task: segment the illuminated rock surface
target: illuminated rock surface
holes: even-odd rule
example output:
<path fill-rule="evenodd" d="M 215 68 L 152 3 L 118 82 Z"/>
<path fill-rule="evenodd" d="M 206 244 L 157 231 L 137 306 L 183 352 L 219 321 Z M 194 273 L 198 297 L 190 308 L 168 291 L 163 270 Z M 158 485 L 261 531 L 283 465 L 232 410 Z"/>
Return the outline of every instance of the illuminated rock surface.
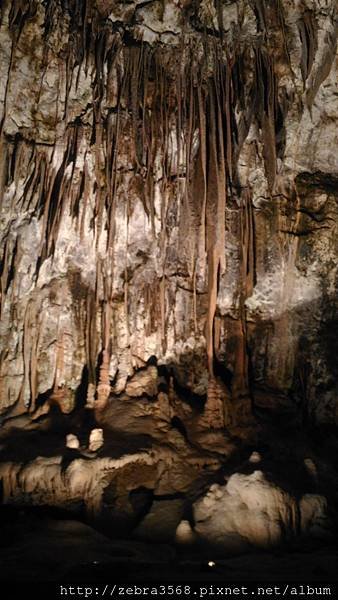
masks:
<path fill-rule="evenodd" d="M 212 544 L 218 545 L 229 551 L 247 550 L 252 546 L 267 548 L 277 546 L 299 533 L 306 534 L 310 531 L 316 530 L 318 535 L 325 537 L 332 535 L 331 525 L 327 517 L 327 508 L 325 498 L 308 494 L 302 497 L 299 502 L 291 495 L 267 480 L 261 471 L 255 471 L 250 475 L 234 473 L 225 486 L 213 484 L 206 495 L 194 504 L 195 532 Z"/>

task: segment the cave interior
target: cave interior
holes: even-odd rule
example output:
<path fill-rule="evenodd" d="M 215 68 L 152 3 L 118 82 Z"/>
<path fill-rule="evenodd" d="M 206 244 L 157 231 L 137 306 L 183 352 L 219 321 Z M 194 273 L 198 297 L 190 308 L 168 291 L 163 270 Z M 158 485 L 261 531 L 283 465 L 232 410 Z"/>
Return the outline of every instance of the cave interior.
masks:
<path fill-rule="evenodd" d="M 337 8 L 335 0 L 1 0 L 0 5 L 0 339 L 0 580 L 105 580 L 111 576 L 225 578 L 230 580 L 285 579 L 330 580 L 337 569 L 338 488 L 337 302 L 338 178 Z"/>

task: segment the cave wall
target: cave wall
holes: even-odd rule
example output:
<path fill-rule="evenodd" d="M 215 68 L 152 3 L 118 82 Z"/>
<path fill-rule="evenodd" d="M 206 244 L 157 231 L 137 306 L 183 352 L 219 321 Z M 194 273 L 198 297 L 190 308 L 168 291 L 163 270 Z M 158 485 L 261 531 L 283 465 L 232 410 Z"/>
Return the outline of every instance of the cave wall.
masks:
<path fill-rule="evenodd" d="M 139 2 L 56 0 L 1 1 L 0 54 L 0 198 L 1 299 L 0 404 L 3 418 L 43 410 L 48 397 L 58 403 L 66 414 L 85 398 L 88 406 L 104 406 L 109 398 L 124 393 L 131 397 L 158 395 L 159 382 L 148 364 L 157 364 L 184 394 L 207 399 L 211 426 L 232 418 L 217 407 L 229 401 L 233 415 L 245 413 L 251 399 L 255 407 L 300 411 L 303 418 L 332 423 L 337 415 L 336 389 L 337 223 L 337 132 L 338 99 L 336 87 L 336 2 L 328 0 L 241 0 L 237 2 L 178 0 Z"/>

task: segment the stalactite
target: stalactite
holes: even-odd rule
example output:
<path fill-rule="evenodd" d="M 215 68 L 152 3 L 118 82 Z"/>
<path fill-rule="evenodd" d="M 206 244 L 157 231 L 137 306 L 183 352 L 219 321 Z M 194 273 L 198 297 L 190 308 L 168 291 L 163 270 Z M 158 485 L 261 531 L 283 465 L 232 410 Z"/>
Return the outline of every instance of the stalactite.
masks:
<path fill-rule="evenodd" d="M 326 33 L 324 42 L 324 46 L 321 59 L 316 66 L 316 68 L 313 68 L 309 77 L 309 85 L 306 94 L 306 103 L 309 109 L 312 107 L 314 100 L 321 85 L 329 75 L 333 63 L 335 59 L 337 46 L 337 34 L 338 28 L 336 24 L 331 30 Z"/>
<path fill-rule="evenodd" d="M 301 62 L 300 64 L 304 86 L 307 79 L 311 71 L 317 48 L 317 38 L 316 23 L 311 12 L 306 11 L 298 24 L 299 32 L 302 44 L 302 49 Z"/>
<path fill-rule="evenodd" d="M 37 5 L 34 0 L 14 0 L 11 4 L 11 8 L 9 14 L 9 24 L 10 30 L 14 31 L 16 36 L 16 43 L 19 38 L 26 21 L 32 18 L 36 14 Z"/>
<path fill-rule="evenodd" d="M 165 355 L 167 349 L 166 328 L 166 255 L 167 249 L 166 244 L 167 226 L 166 222 L 167 212 L 167 198 L 172 188 L 169 187 L 169 183 L 165 180 L 162 184 L 162 191 L 161 218 L 161 233 L 160 246 L 162 269 L 162 274 L 160 282 L 160 302 L 161 324 L 161 339 L 162 351 Z"/>
<path fill-rule="evenodd" d="M 201 214 L 205 210 L 203 204 L 205 200 L 202 190 L 204 185 L 203 177 L 201 170 L 200 151 L 197 160 L 197 164 L 194 165 L 193 147 L 196 129 L 198 126 L 198 96 L 194 87 L 193 74 L 189 74 L 189 90 L 187 98 L 188 108 L 189 106 L 186 140 L 185 144 L 186 148 L 186 161 L 185 188 L 184 192 L 188 215 L 190 236 L 190 263 L 188 267 L 193 292 L 192 307 L 192 320 L 195 333 L 198 329 L 197 324 L 197 306 L 196 283 L 196 268 L 200 250 L 199 238 L 200 234 L 202 217 Z M 204 255 L 205 248 L 201 249 Z"/>
<path fill-rule="evenodd" d="M 63 378 L 64 364 L 64 332 L 61 328 L 58 332 L 58 337 L 56 345 L 56 353 L 55 368 L 53 385 L 52 396 L 53 401 L 57 402 L 62 410 L 62 405 L 64 398 L 64 390 L 61 382 Z"/>
<path fill-rule="evenodd" d="M 240 253 L 240 263 L 241 267 L 240 278 L 239 313 L 236 329 L 237 344 L 236 348 L 235 357 L 234 379 L 232 387 L 233 398 L 248 396 L 249 388 L 248 359 L 247 350 L 247 337 L 246 314 L 245 301 L 252 293 L 255 281 L 255 268 L 254 245 L 253 225 L 252 202 L 250 190 L 246 189 L 242 193 L 240 212 L 240 238 L 241 242 Z"/>
<path fill-rule="evenodd" d="M 224 273 L 226 265 L 225 264 L 225 216 L 226 194 L 226 159 L 224 149 L 224 137 L 222 115 L 222 103 L 220 97 L 220 83 L 218 80 L 216 87 L 217 109 L 217 130 L 218 134 L 217 145 L 217 243 L 219 255 L 219 265 L 220 275 Z M 228 134 L 230 137 L 230 130 Z"/>
<path fill-rule="evenodd" d="M 87 400 L 87 404 L 89 407 L 93 407 L 95 398 L 96 380 L 96 364 L 98 348 L 97 344 L 96 321 L 98 305 L 96 299 L 96 294 L 92 293 L 87 296 L 86 317 L 86 328 L 85 333 L 86 351 L 88 370 L 88 381 Z"/>
<path fill-rule="evenodd" d="M 100 122 L 95 123 L 95 144 L 96 148 L 95 155 L 95 165 L 96 187 L 95 212 L 94 217 L 95 226 L 96 248 L 98 248 L 103 224 L 103 215 L 105 203 L 105 198 L 104 187 L 102 184 L 102 162 L 101 157 L 103 150 L 103 135 L 102 126 Z"/>
<path fill-rule="evenodd" d="M 3 312 L 3 307 L 10 281 L 10 276 L 11 268 L 13 268 L 14 254 L 14 250 L 10 249 L 10 240 L 6 240 L 5 244 L 2 258 L 1 262 L 0 289 L 0 315 L 2 318 Z"/>
<path fill-rule="evenodd" d="M 208 275 L 208 309 L 206 327 L 206 341 L 209 373 L 213 377 L 214 341 L 213 329 L 217 302 L 218 284 L 218 278 L 225 268 L 225 192 L 226 194 L 224 142 L 219 94 L 219 81 L 209 84 L 209 121 L 208 150 L 209 158 L 208 173 L 206 217 L 207 231 Z"/>
<path fill-rule="evenodd" d="M 259 122 L 262 130 L 263 154 L 266 176 L 270 192 L 273 192 L 276 172 L 276 150 L 275 127 L 276 96 L 277 98 L 276 80 L 274 72 L 274 66 L 273 57 L 258 49 L 256 56 L 256 100 Z"/>
<path fill-rule="evenodd" d="M 166 351 L 166 304 L 165 300 L 166 300 L 165 294 L 166 292 L 165 277 L 163 274 L 160 281 L 160 304 L 161 326 L 161 341 L 164 355 Z"/>
<path fill-rule="evenodd" d="M 23 363 L 24 371 L 22 384 L 17 409 L 18 412 L 23 412 L 24 407 L 32 412 L 35 408 L 35 402 L 37 389 L 36 386 L 37 356 L 36 358 L 37 336 L 33 337 L 36 332 L 37 319 L 36 308 L 34 300 L 31 300 L 27 305 L 24 318 L 23 337 Z"/>
<path fill-rule="evenodd" d="M 198 331 L 197 310 L 197 300 L 196 279 L 196 274 L 197 258 L 196 258 L 194 263 L 192 279 L 193 289 L 193 320 L 194 332 L 196 335 Z"/>
<path fill-rule="evenodd" d="M 36 333 L 33 339 L 31 339 L 31 351 L 29 371 L 30 381 L 30 406 L 29 408 L 30 412 L 34 412 L 36 407 L 35 403 L 38 395 L 38 359 L 39 337 L 40 331 L 38 315 L 36 313 L 35 318 L 35 327 Z"/>
<path fill-rule="evenodd" d="M 233 62 L 228 56 L 225 70 L 225 85 L 223 89 L 223 95 L 225 107 L 226 123 L 226 162 L 228 173 L 230 178 L 232 178 L 232 156 L 233 152 L 232 145 L 232 139 L 231 116 L 231 84 L 232 80 L 231 73 Z"/>
<path fill-rule="evenodd" d="M 203 244 L 202 253 L 203 258 L 207 249 L 206 230 L 206 217 L 207 195 L 207 146 L 206 131 L 207 133 L 206 124 L 206 108 L 201 87 L 199 84 L 198 89 L 198 113 L 199 119 L 200 141 L 200 150 L 198 160 L 199 160 L 198 167 L 200 170 L 202 178 L 202 183 L 201 188 L 202 192 L 201 217 L 201 231 L 200 233 Z M 199 183 L 197 180 L 197 189 L 199 189 Z"/>
<path fill-rule="evenodd" d="M 118 183 L 118 154 L 121 132 L 121 100 L 124 96 L 127 79 L 125 74 L 119 88 L 119 94 L 114 133 L 109 131 L 109 140 L 111 140 L 110 149 L 108 146 L 108 156 L 111 155 L 111 173 L 108 181 L 109 197 L 108 231 L 107 244 L 108 248 L 112 248 L 115 234 L 115 220 L 116 198 L 116 194 Z"/>
<path fill-rule="evenodd" d="M 129 314 L 129 286 L 128 263 L 128 255 L 129 233 L 129 217 L 130 209 L 129 200 L 127 196 L 125 206 L 126 237 L 125 259 L 124 272 L 124 310 L 126 326 L 126 332 L 129 344 L 130 337 Z"/>
<path fill-rule="evenodd" d="M 176 130 L 177 148 L 176 167 L 176 171 L 178 178 L 180 174 L 181 146 L 182 119 L 182 81 L 181 64 L 176 79 L 176 87 L 177 107 Z"/>
<path fill-rule="evenodd" d="M 156 124 L 156 120 L 154 116 L 154 111 L 152 111 L 151 118 L 151 140 L 147 163 L 146 190 L 147 196 L 149 200 L 149 206 L 150 218 L 153 235 L 155 238 L 155 217 L 154 194 L 154 163 L 156 155 L 157 149 L 157 141 L 156 135 L 157 129 Z"/>
<path fill-rule="evenodd" d="M 95 403 L 95 407 L 101 410 L 105 407 L 109 397 L 111 389 L 110 384 L 109 370 L 111 351 L 111 330 L 110 332 L 112 315 L 111 308 L 111 302 L 112 290 L 110 274 L 104 272 L 104 267 L 101 262 L 98 266 L 98 272 L 101 280 L 98 284 L 98 286 L 103 288 L 102 326 L 101 324 L 102 338 L 101 342 L 102 348 L 102 354 L 101 363 L 99 368 L 99 372 L 97 390 L 97 399 Z"/>
<path fill-rule="evenodd" d="M 207 245 L 208 267 L 208 309 L 206 325 L 206 341 L 208 365 L 209 372 L 212 377 L 213 373 L 213 357 L 214 353 L 213 340 L 213 329 L 214 317 L 216 309 L 217 293 L 218 259 L 218 252 L 216 246 L 216 234 L 215 230 L 216 226 L 217 210 L 216 200 L 217 196 L 217 171 L 216 134 L 215 110 L 212 93 L 210 93 L 210 120 L 208 140 L 209 156 L 206 218 L 207 228 Z"/>

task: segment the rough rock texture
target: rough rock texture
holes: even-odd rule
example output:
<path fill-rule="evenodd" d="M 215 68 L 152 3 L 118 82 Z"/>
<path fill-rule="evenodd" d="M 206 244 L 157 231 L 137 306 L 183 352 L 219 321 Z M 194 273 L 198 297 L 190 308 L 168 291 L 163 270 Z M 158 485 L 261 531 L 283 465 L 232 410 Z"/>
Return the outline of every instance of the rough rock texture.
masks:
<path fill-rule="evenodd" d="M 0 38 L 1 206 L 0 234 L 2 258 L 1 291 L 1 408 L 3 416 L 33 412 L 47 400 L 57 402 L 65 413 L 71 411 L 80 396 L 100 406 L 124 390 L 129 396 L 156 395 L 159 383 L 156 367 L 144 374 L 141 370 L 154 358 L 186 393 L 209 399 L 208 423 L 214 427 L 243 419 L 249 391 L 257 406 L 288 409 L 300 406 L 303 417 L 330 423 L 336 418 L 334 309 L 336 296 L 337 172 L 336 14 L 334 0 L 216 2 L 167 0 L 163 2 L 63 1 L 14 0 L 2 2 Z"/>
<path fill-rule="evenodd" d="M 236 473 L 231 476 L 225 486 L 213 484 L 206 495 L 197 501 L 194 506 L 195 532 L 202 539 L 219 546 L 229 552 L 246 550 L 252 546 L 267 548 L 279 545 L 299 533 L 303 534 L 315 533 L 324 537 L 329 535 L 331 526 L 327 516 L 327 507 L 325 498 L 317 495 L 308 494 L 302 497 L 299 502 L 291 495 L 267 480 L 262 471 L 255 471 L 250 475 Z"/>

